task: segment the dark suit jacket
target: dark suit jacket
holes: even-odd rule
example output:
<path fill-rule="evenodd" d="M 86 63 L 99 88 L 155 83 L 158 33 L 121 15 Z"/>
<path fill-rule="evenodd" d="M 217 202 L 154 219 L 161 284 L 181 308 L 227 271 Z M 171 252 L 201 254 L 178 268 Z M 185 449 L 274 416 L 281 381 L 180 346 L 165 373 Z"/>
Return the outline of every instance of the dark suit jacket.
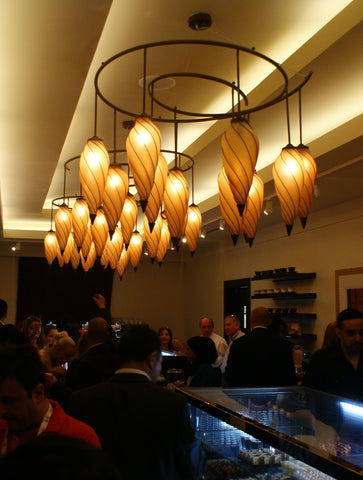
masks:
<path fill-rule="evenodd" d="M 229 386 L 256 387 L 281 386 L 296 384 L 296 378 L 291 346 L 285 339 L 273 335 L 267 329 L 256 327 L 251 333 L 239 338 L 232 343 L 225 372 L 225 380 Z"/>
<path fill-rule="evenodd" d="M 117 352 L 111 343 L 101 343 L 103 344 L 96 345 L 87 350 L 80 358 L 73 361 L 67 373 L 66 382 L 67 386 L 73 389 L 81 389 L 109 379 L 119 367 L 119 362 Z"/>
<path fill-rule="evenodd" d="M 191 448 L 195 446 L 193 429 L 190 423 L 184 399 L 177 394 L 154 384 L 143 375 L 135 373 L 117 373 L 110 380 L 76 392 L 72 394 L 68 407 L 69 414 L 91 425 L 98 434 L 103 448 L 113 456 L 125 480 L 158 480 L 195 479 L 196 475 L 193 464 L 199 460 L 191 460 Z"/>

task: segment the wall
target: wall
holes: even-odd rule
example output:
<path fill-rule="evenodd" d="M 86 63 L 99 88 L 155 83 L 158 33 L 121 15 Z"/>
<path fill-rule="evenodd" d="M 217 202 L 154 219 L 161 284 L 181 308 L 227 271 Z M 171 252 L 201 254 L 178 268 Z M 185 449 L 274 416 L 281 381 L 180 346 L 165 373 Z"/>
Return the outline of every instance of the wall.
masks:
<path fill-rule="evenodd" d="M 6 323 L 15 323 L 16 313 L 17 291 L 17 283 L 18 261 L 17 257 L 6 257 L 0 256 L 0 269 L 1 273 L 0 280 L 0 298 L 4 299 L 8 304 L 8 313 Z"/>
<path fill-rule="evenodd" d="M 153 328 L 157 330 L 164 325 L 168 325 L 172 330 L 175 338 L 184 339 L 186 334 L 184 329 L 183 302 L 183 284 L 184 262 L 164 262 L 160 268 L 156 260 L 153 265 L 147 257 L 143 257 L 135 273 L 129 264 L 121 280 L 115 271 L 112 294 L 111 311 L 113 317 L 120 318 L 128 322 L 146 322 Z"/>
<path fill-rule="evenodd" d="M 283 222 L 258 232 L 251 249 L 240 237 L 236 247 L 233 246 L 231 239 L 227 238 L 215 248 L 202 250 L 194 260 L 186 265 L 185 274 L 185 298 L 194 298 L 193 302 L 186 302 L 184 311 L 187 335 L 198 333 L 197 322 L 202 315 L 211 315 L 215 321 L 217 333 L 223 333 L 223 281 L 241 278 L 253 277 L 255 271 L 294 266 L 298 272 L 317 272 L 317 279 L 296 285 L 296 291 L 317 292 L 317 298 L 313 303 L 304 301 L 297 309 L 302 312 L 317 312 L 317 319 L 310 329 L 319 335 L 315 346 L 320 346 L 326 324 L 335 319 L 335 289 L 334 285 L 336 269 L 363 266 L 363 198 L 361 197 L 354 202 L 340 205 L 334 209 L 322 210 L 310 216 L 305 230 L 296 222 L 290 237 L 287 236 Z M 268 307 L 279 307 L 273 300 L 252 300 L 252 308 L 261 305 Z M 263 281 L 251 283 L 252 294 L 255 289 L 263 288 Z"/>

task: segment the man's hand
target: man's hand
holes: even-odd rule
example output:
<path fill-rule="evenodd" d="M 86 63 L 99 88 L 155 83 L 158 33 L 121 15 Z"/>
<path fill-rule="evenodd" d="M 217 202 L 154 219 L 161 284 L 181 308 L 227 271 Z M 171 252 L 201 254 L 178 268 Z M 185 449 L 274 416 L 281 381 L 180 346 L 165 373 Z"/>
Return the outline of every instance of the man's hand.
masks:
<path fill-rule="evenodd" d="M 92 298 L 95 303 L 99 309 L 103 309 L 106 308 L 106 301 L 104 297 L 100 294 L 96 294 L 92 296 Z"/>

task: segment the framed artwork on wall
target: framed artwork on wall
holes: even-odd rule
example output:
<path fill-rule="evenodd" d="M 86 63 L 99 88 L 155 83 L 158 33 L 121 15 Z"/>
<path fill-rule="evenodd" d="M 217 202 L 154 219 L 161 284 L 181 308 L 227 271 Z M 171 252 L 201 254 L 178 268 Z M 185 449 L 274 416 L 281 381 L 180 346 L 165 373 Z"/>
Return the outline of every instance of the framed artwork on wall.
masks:
<path fill-rule="evenodd" d="M 363 267 L 354 267 L 354 268 L 335 270 L 335 288 L 336 310 L 336 316 L 341 311 L 347 308 L 355 308 L 363 312 Z"/>

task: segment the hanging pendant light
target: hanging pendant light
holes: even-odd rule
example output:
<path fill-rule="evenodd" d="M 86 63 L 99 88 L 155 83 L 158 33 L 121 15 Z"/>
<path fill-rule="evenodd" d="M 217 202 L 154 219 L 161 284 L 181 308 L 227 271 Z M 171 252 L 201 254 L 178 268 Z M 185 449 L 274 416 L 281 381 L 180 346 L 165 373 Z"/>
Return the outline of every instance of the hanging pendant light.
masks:
<path fill-rule="evenodd" d="M 241 216 L 244 207 L 250 187 L 252 183 L 253 174 L 255 170 L 259 148 L 259 141 L 252 128 L 246 120 L 237 120 L 233 119 L 229 127 L 223 135 L 221 141 L 223 165 L 236 203 Z"/>
<path fill-rule="evenodd" d="M 91 223 L 89 219 L 87 231 L 81 247 L 80 254 L 86 259 L 89 253 L 93 239 L 92 240 Z"/>
<path fill-rule="evenodd" d="M 44 239 L 44 246 L 45 256 L 47 261 L 50 266 L 59 253 L 60 256 L 61 255 L 59 246 L 56 234 L 53 230 L 50 230 L 46 235 Z"/>
<path fill-rule="evenodd" d="M 273 165 L 273 176 L 276 192 L 280 203 L 281 213 L 287 229 L 288 235 L 290 235 L 293 225 L 294 218 L 298 212 L 301 194 L 304 184 L 304 168 L 302 164 L 302 159 L 298 149 L 299 148 L 288 145 L 282 149 L 280 154 L 275 161 Z"/>
<path fill-rule="evenodd" d="M 133 127 L 129 133 L 126 142 L 126 147 L 129 164 L 134 180 L 136 188 L 140 198 L 142 209 L 144 212 L 146 207 L 148 198 L 154 182 L 155 172 L 157 167 L 161 145 L 161 135 L 159 130 L 149 117 L 144 116 L 136 119 Z"/>
<path fill-rule="evenodd" d="M 138 266 L 142 253 L 143 241 L 141 236 L 139 232 L 138 231 L 134 231 L 131 237 L 130 243 L 128 248 L 130 257 L 130 262 L 132 265 L 135 272 L 137 271 Z"/>
<path fill-rule="evenodd" d="M 123 238 L 126 248 L 128 248 L 134 228 L 136 223 L 137 213 L 137 204 L 135 200 L 133 195 L 128 194 L 125 200 L 123 209 L 121 215 L 121 227 Z"/>
<path fill-rule="evenodd" d="M 304 185 L 301 194 L 298 212 L 300 219 L 302 227 L 305 228 L 312 201 L 317 170 L 316 162 L 312 156 L 308 147 L 302 144 L 300 144 L 297 148 L 302 158 L 302 162 L 304 169 Z"/>
<path fill-rule="evenodd" d="M 234 246 L 237 242 L 242 228 L 242 217 L 241 217 L 235 200 L 227 177 L 223 166 L 218 176 L 218 185 L 219 191 L 220 207 L 221 213 L 232 239 Z"/>
<path fill-rule="evenodd" d="M 125 200 L 128 192 L 129 184 L 128 174 L 122 169 L 120 165 L 112 164 L 109 167 L 108 174 L 102 199 L 102 203 L 104 212 L 110 233 L 112 235 L 120 218 Z"/>
<path fill-rule="evenodd" d="M 202 215 L 198 206 L 192 203 L 188 208 L 187 215 L 187 223 L 185 233 L 186 238 L 188 247 L 192 256 L 193 256 L 197 246 L 197 241 L 199 237 L 202 219 Z"/>
<path fill-rule="evenodd" d="M 74 241 L 78 249 L 80 249 L 85 238 L 87 233 L 89 221 L 89 211 L 88 206 L 85 200 L 81 198 L 78 198 L 75 203 L 71 211 L 72 227 L 74 237 Z"/>
<path fill-rule="evenodd" d="M 64 263 L 67 264 L 70 262 L 71 257 L 74 244 L 74 239 L 73 234 L 74 233 L 70 232 L 65 249 L 64 250 L 63 255 Z"/>
<path fill-rule="evenodd" d="M 91 227 L 92 238 L 95 246 L 96 252 L 97 257 L 101 257 L 102 253 L 107 241 L 108 235 L 108 225 L 102 207 L 99 207 L 97 210 L 96 216 L 93 223 Z"/>
<path fill-rule="evenodd" d="M 69 209 L 67 205 L 63 203 L 56 212 L 54 220 L 55 222 L 55 228 L 59 246 L 62 253 L 64 249 L 65 249 L 72 226 L 71 214 Z"/>
<path fill-rule="evenodd" d="M 242 230 L 245 235 L 246 239 L 251 247 L 256 234 L 258 224 L 261 214 L 263 208 L 264 190 L 264 185 L 262 179 L 254 172 L 253 180 L 247 199 L 245 208 L 243 213 L 242 220 Z"/>
<path fill-rule="evenodd" d="M 156 257 L 157 251 L 161 236 L 162 223 L 162 219 L 160 215 L 159 215 L 154 223 L 154 226 L 151 232 L 148 220 L 145 213 L 143 224 L 143 230 L 148 253 L 151 261 L 153 263 Z"/>
<path fill-rule="evenodd" d="M 158 217 L 159 211 L 161 207 L 164 194 L 165 190 L 165 186 L 168 173 L 168 166 L 165 157 L 161 154 L 160 154 L 155 174 L 154 183 L 151 189 L 150 194 L 148 198 L 147 205 L 145 209 L 145 214 L 147 218 L 149 223 L 150 231 L 152 231 L 153 225 Z"/>
<path fill-rule="evenodd" d="M 71 257 L 70 261 L 73 269 L 76 270 L 80 262 L 80 255 L 77 247 L 75 242 L 73 242 L 73 246 L 72 250 Z"/>
<path fill-rule="evenodd" d="M 88 140 L 80 156 L 79 169 L 79 175 L 82 189 L 82 193 L 88 205 L 92 221 L 93 221 L 96 214 L 97 209 L 101 204 L 110 162 L 108 153 L 101 139 L 95 136 Z"/>
<path fill-rule="evenodd" d="M 108 238 L 104 251 L 106 258 L 106 265 L 104 266 L 110 265 L 111 269 L 116 269 L 117 264 L 119 260 L 123 247 L 123 240 L 121 231 L 120 227 L 117 226 L 114 231 L 112 238 Z"/>
<path fill-rule="evenodd" d="M 167 178 L 164 196 L 164 203 L 165 213 L 173 245 L 178 249 L 182 237 L 183 237 L 185 229 L 186 216 L 188 208 L 189 194 L 187 183 L 181 169 L 175 167 L 170 170 Z"/>
<path fill-rule="evenodd" d="M 86 272 L 90 270 L 93 267 L 96 260 L 97 256 L 95 245 L 93 241 L 92 241 L 89 253 L 86 259 L 85 260 L 83 255 L 80 255 L 81 262 L 83 270 Z"/>
<path fill-rule="evenodd" d="M 157 251 L 156 256 L 159 266 L 161 266 L 162 262 L 164 259 L 166 255 L 170 240 L 170 233 L 166 219 L 162 218 L 161 236 L 160 239 Z"/>
<path fill-rule="evenodd" d="M 129 251 L 124 247 L 121 253 L 120 257 L 116 266 L 116 269 L 120 279 L 121 280 L 123 276 L 125 269 L 129 261 Z"/>

